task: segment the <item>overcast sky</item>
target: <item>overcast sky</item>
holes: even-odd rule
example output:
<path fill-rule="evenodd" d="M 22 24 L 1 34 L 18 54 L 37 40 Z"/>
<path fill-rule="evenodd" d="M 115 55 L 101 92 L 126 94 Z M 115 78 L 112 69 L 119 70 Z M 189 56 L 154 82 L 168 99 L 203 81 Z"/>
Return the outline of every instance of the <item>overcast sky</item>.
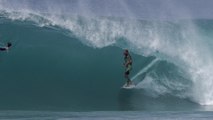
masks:
<path fill-rule="evenodd" d="M 140 18 L 213 18 L 213 0 L 0 0 L 0 9 L 15 10 L 30 11 L 43 12 L 63 14 L 71 14 L 69 15 L 75 14 L 88 15 L 88 16 L 92 15 L 111 16 L 133 17 Z"/>

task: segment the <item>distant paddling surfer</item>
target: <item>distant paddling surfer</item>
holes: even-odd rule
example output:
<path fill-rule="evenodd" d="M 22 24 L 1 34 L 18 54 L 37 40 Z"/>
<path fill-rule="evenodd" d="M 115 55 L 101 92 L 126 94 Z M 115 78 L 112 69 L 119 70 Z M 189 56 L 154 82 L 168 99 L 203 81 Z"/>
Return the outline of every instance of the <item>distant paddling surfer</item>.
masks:
<path fill-rule="evenodd" d="M 13 45 L 9 42 L 8 41 L 7 46 L 3 47 L 0 47 L 0 51 L 4 51 L 9 50 L 9 48 Z"/>
<path fill-rule="evenodd" d="M 132 68 L 132 59 L 130 55 L 128 50 L 126 48 L 124 51 L 124 59 L 125 73 L 125 78 L 127 79 L 127 83 L 126 86 L 128 86 L 132 84 L 132 83 L 129 77 L 130 72 Z"/>

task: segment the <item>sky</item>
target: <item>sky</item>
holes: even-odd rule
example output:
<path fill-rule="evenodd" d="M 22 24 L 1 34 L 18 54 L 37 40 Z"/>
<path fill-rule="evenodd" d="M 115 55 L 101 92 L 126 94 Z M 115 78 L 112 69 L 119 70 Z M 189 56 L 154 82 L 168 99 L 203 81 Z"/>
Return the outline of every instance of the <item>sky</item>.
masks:
<path fill-rule="evenodd" d="M 77 14 L 91 16 L 93 15 L 98 16 L 117 16 L 135 18 L 133 17 L 140 18 L 152 18 L 156 19 L 161 18 L 213 18 L 213 0 L 0 0 L 0 9 L 6 10 L 23 11 L 27 11 L 44 12 L 62 14 L 71 14 L 69 15 Z"/>

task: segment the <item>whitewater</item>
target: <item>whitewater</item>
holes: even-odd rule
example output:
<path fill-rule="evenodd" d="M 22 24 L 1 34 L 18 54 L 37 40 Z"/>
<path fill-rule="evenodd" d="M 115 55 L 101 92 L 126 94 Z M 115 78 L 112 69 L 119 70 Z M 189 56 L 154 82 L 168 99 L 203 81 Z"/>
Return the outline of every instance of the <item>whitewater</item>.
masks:
<path fill-rule="evenodd" d="M 130 7 L 121 0 L 109 3 L 114 11 L 114 3 L 118 3 L 125 14 L 119 12 L 119 10 L 112 12 L 106 8 L 102 11 L 95 11 L 99 8 L 93 6 L 90 2 L 76 1 L 72 3 L 78 7 L 71 6 L 68 10 L 68 5 L 58 3 L 59 7 L 55 8 L 55 2 L 33 2 L 36 7 L 31 6 L 31 2 L 23 1 L 19 3 L 0 0 L 0 45 L 3 46 L 8 42 L 12 42 L 13 46 L 9 51 L 0 53 L 0 91 L 1 97 L 0 102 L 1 112 L 0 117 L 7 116 L 6 118 L 21 116 L 26 113 L 26 120 L 28 115 L 32 115 L 35 120 L 39 115 L 42 119 L 49 118 L 44 116 L 50 115 L 52 119 L 87 119 L 94 119 L 93 115 L 100 119 L 105 119 L 100 116 L 111 116 L 107 119 L 126 119 L 130 118 L 135 119 L 141 118 L 153 120 L 160 115 L 159 119 L 172 119 L 175 115 L 184 116 L 178 119 L 183 119 L 194 118 L 197 114 L 201 114 L 200 119 L 212 119 L 211 112 L 200 113 L 194 111 L 212 111 L 213 99 L 213 79 L 212 75 L 213 67 L 213 44 L 212 40 L 213 34 L 213 19 L 191 19 L 191 15 L 181 11 L 175 12 L 169 17 L 161 15 L 157 20 L 153 15 L 139 17 L 127 9 Z M 123 63 L 123 50 L 128 48 L 133 58 L 133 69 L 130 75 L 131 79 L 138 85 L 133 89 L 129 90 L 121 89 L 122 85 L 125 83 Z M 73 111 L 69 113 L 65 112 L 60 112 L 54 117 L 55 112 L 46 112 L 48 111 Z M 100 6 L 109 2 L 105 1 L 97 2 Z M 172 18 L 174 13 L 180 15 L 178 19 Z M 174 7 L 171 1 L 166 8 Z M 168 112 L 166 111 L 179 111 L 178 113 Z M 106 111 L 94 113 L 90 111 Z M 7 110 L 15 115 L 10 115 Z M 72 12 L 68 15 L 67 10 Z M 133 111 L 144 111 L 142 113 Z M 26 6 L 21 6 L 22 2 Z M 147 117 L 148 114 L 153 117 Z M 35 110 L 39 112 L 31 112 Z M 186 113 L 182 111 L 190 111 Z M 82 118 L 78 118 L 79 114 Z M 202 116 L 210 116 L 206 118 Z M 46 8 L 47 5 L 51 6 Z"/>

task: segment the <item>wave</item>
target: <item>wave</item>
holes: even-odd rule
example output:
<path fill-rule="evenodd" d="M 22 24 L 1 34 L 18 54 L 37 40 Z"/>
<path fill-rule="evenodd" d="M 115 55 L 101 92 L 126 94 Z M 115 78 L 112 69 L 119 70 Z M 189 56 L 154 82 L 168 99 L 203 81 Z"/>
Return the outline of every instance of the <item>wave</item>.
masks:
<path fill-rule="evenodd" d="M 79 64 L 86 61 L 78 61 L 73 62 L 81 67 L 76 66 L 75 67 L 76 71 L 70 70 L 77 74 L 81 74 L 82 69 L 91 68 L 93 69 L 85 75 L 95 75 L 100 69 L 104 69 L 101 77 L 99 77 L 93 81 L 99 84 L 98 79 L 103 79 L 104 73 L 108 67 L 98 62 L 98 60 L 103 61 L 112 67 L 109 63 L 110 54 L 118 55 L 122 49 L 128 49 L 137 57 L 133 60 L 144 58 L 135 64 L 135 70 L 132 72 L 137 76 L 133 76 L 139 83 L 137 89 L 144 90 L 149 94 L 145 94 L 154 98 L 167 95 L 174 96 L 181 99 L 188 99 L 202 105 L 213 105 L 213 94 L 210 90 L 212 86 L 213 79 L 211 75 L 211 72 L 213 68 L 211 46 L 208 39 L 205 35 L 208 33 L 202 33 L 202 30 L 206 30 L 203 23 L 195 20 L 179 20 L 175 21 L 159 20 L 148 20 L 130 19 L 118 17 L 97 17 L 72 16 L 42 13 L 22 12 L 7 11 L 3 10 L 0 13 L 0 24 L 9 30 L 5 32 L 13 31 L 18 34 L 14 38 L 18 44 L 16 49 L 27 49 L 23 46 L 27 44 L 28 48 L 33 49 L 39 49 L 43 45 L 49 45 L 48 43 L 60 44 L 63 46 L 70 47 L 61 43 L 46 40 L 47 36 L 54 36 L 53 34 L 65 35 L 59 39 L 72 39 L 82 42 L 85 46 L 77 49 L 75 45 L 80 46 L 76 43 L 72 43 L 73 51 L 78 50 L 79 53 L 72 52 L 73 56 L 79 59 L 85 58 L 79 54 L 85 53 L 86 54 L 100 55 L 105 59 L 104 55 L 108 56 L 107 60 L 89 56 L 87 55 L 89 63 L 95 66 L 85 65 L 88 67 L 83 67 Z M 29 36 L 27 35 L 20 40 L 20 32 L 9 29 L 6 24 L 15 24 L 15 29 L 20 28 L 25 32 L 29 29 L 25 26 L 35 26 L 31 28 L 39 31 L 37 35 L 41 35 L 43 31 L 47 35 L 43 38 L 39 36 L 39 39 L 44 40 L 37 43 L 35 39 L 26 40 Z M 85 88 L 90 89 L 88 86 L 95 87 L 95 91 L 105 85 L 94 86 L 86 82 L 86 86 L 82 85 L 80 81 L 76 82 L 75 79 L 78 79 L 78 76 L 72 77 L 72 80 L 81 85 L 83 90 Z M 64 49 L 58 52 L 59 53 L 65 52 L 64 58 L 63 60 L 69 63 L 65 58 L 70 60 L 69 53 Z M 118 69 L 112 71 L 121 76 L 116 78 L 117 79 L 123 79 Z M 45 74 L 35 74 L 40 76 L 45 75 L 48 79 L 55 79 Z M 40 66 L 43 70 L 36 68 L 36 70 L 49 71 L 49 68 L 45 68 Z M 83 77 L 82 80 L 94 79 L 94 77 Z M 52 49 L 50 45 L 49 49 L 45 49 L 48 55 Z M 92 97 L 102 96 L 101 93 L 94 92 L 98 95 Z M 29 32 L 29 35 L 37 36 L 33 32 Z M 26 78 L 33 78 L 31 76 L 37 77 L 27 72 L 30 76 Z M 85 94 L 82 89 L 80 93 L 72 93 L 75 94 Z M 18 78 L 10 78 L 13 79 L 20 79 L 18 75 L 14 75 Z M 68 70 L 65 64 L 60 64 Z M 107 53 L 103 54 L 106 48 Z M 211 25 L 210 21 L 207 21 L 207 23 Z M 116 49 L 116 54 L 112 50 Z M 115 79 L 111 75 L 110 79 Z M 109 82 L 113 85 L 113 80 Z M 51 31 L 49 34 L 47 28 Z M 30 67 L 25 69 L 29 71 Z M 119 61 L 120 57 L 115 60 Z M 30 59 L 31 62 L 36 60 Z M 63 70 L 66 74 L 68 71 Z M 118 88 L 119 84 L 120 83 L 116 83 Z M 155 59 L 153 64 L 151 61 Z M 96 67 L 98 66 L 102 66 L 102 68 Z M 106 87 L 103 91 L 107 91 Z M 19 54 L 24 54 L 23 51 Z M 54 56 L 54 53 L 49 54 Z M 111 94 L 107 97 L 112 97 Z M 40 58 L 42 56 L 36 55 Z M 44 54 L 42 57 L 46 58 Z M 91 101 L 95 100 L 91 98 Z M 68 74 L 65 75 L 67 78 Z M 42 64 L 45 64 L 41 61 Z"/>

